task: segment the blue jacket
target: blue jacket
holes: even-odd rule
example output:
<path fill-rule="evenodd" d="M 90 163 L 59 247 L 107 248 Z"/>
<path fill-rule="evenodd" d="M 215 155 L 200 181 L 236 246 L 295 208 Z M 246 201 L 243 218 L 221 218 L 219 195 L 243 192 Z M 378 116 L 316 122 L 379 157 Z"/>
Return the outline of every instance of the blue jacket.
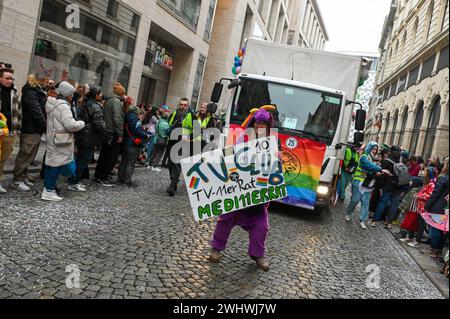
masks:
<path fill-rule="evenodd" d="M 369 174 L 376 173 L 381 171 L 381 167 L 371 161 L 368 157 L 371 157 L 370 152 L 372 151 L 373 147 L 377 146 L 377 143 L 373 142 L 371 142 L 366 146 L 365 150 L 365 154 L 368 156 L 361 156 L 359 164 L 362 170 L 367 173 Z"/>
<path fill-rule="evenodd" d="M 134 142 L 133 144 L 134 139 L 139 138 L 143 140 L 149 137 L 148 136 L 147 134 L 142 127 L 143 126 L 137 126 L 139 119 L 135 110 L 134 109 L 130 109 L 130 111 L 126 113 L 124 119 L 123 142 L 125 145 L 130 146 L 134 144 Z"/>

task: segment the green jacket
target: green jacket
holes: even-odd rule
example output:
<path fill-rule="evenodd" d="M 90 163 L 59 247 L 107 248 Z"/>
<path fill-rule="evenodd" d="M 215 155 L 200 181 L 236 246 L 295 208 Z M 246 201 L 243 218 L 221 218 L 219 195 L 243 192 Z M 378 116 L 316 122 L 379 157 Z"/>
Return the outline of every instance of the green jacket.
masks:
<path fill-rule="evenodd" d="M 158 139 L 165 140 L 169 137 L 168 134 L 167 134 L 170 128 L 170 126 L 167 120 L 163 118 L 161 118 L 158 122 L 156 126 L 156 131 L 154 137 L 154 143 L 156 143 Z"/>
<path fill-rule="evenodd" d="M 124 120 L 123 103 L 119 96 L 115 95 L 113 97 L 109 98 L 105 104 L 104 109 L 104 118 L 106 126 L 106 131 L 111 134 L 112 133 L 117 137 L 123 137 Z"/>
<path fill-rule="evenodd" d="M 346 151 L 344 159 L 344 167 L 348 165 L 352 157 L 354 157 L 357 164 L 358 162 L 359 164 L 359 156 L 357 152 L 351 152 L 353 151 L 349 148 L 347 148 Z"/>

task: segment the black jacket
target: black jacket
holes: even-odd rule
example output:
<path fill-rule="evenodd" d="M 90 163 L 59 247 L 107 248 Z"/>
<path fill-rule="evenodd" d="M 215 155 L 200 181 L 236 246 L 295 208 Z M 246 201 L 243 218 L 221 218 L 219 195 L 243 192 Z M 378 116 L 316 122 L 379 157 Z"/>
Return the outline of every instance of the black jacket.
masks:
<path fill-rule="evenodd" d="M 27 83 L 22 89 L 21 106 L 22 104 L 22 134 L 42 134 L 46 132 L 46 114 L 45 107 L 47 99 L 47 96 L 40 86 L 32 87 Z"/>
<path fill-rule="evenodd" d="M 377 185 L 381 188 L 386 187 L 390 188 L 392 187 L 393 189 L 392 181 L 393 183 L 393 177 L 391 176 L 387 176 L 383 174 L 383 175 L 377 177 Z M 382 159 L 380 163 L 382 169 L 386 169 L 387 170 L 393 175 L 394 175 L 394 164 L 390 161 L 387 159 Z M 399 162 L 391 158 L 390 160 L 395 161 L 393 162 L 397 163 Z"/>
<path fill-rule="evenodd" d="M 430 213 L 439 214 L 444 214 L 444 210 L 447 204 L 445 198 L 449 193 L 449 178 L 448 174 L 443 176 L 439 177 L 436 183 L 434 190 L 425 205 L 425 210 Z"/>
<path fill-rule="evenodd" d="M 78 147 L 91 147 L 98 146 L 102 145 L 106 128 L 104 117 L 103 109 L 97 102 L 92 99 L 88 99 L 80 108 L 80 114 L 81 120 L 85 121 L 85 127 L 77 135 L 77 143 Z"/>

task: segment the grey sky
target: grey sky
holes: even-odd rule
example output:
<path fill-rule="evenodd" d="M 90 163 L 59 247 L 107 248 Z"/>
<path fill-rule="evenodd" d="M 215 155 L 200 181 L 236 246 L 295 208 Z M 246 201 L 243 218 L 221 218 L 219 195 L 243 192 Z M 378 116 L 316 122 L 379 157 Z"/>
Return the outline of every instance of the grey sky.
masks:
<path fill-rule="evenodd" d="M 378 45 L 381 38 L 382 29 L 385 18 L 389 11 L 391 0 L 317 0 L 330 39 L 325 46 L 325 51 L 338 52 L 345 51 L 371 53 L 378 53 Z"/>

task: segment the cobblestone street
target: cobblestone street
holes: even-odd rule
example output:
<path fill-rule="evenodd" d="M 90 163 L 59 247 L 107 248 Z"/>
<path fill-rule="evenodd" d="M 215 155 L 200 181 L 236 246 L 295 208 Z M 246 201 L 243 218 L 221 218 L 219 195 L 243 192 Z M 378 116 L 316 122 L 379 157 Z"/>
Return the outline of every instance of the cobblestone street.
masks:
<path fill-rule="evenodd" d="M 345 222 L 342 206 L 320 214 L 273 205 L 270 218 L 271 228 L 267 244 L 266 256 L 272 268 L 267 272 L 259 271 L 247 254 L 248 235 L 241 228 L 235 228 L 220 264 L 210 264 L 205 258 L 209 252 L 209 244 L 214 224 L 210 221 L 195 225 L 184 186 L 176 197 L 168 198 L 165 193 L 168 172 L 151 173 L 146 169 L 137 169 L 140 187 L 136 189 L 121 187 L 105 189 L 88 184 L 89 193 L 69 193 L 63 202 L 54 204 L 41 201 L 38 193 L 20 193 L 12 191 L 1 197 L 0 228 L 0 298 L 250 298 L 442 298 L 440 294 L 411 258 L 387 231 L 382 228 L 364 230 L 359 227 L 356 218 L 350 223 Z M 81 270 L 81 284 L 79 289 L 66 288 L 69 265 L 76 265 Z M 379 267 L 379 289 L 369 288 L 366 284 L 374 273 L 373 266 L 366 272 L 369 265 Z"/>

